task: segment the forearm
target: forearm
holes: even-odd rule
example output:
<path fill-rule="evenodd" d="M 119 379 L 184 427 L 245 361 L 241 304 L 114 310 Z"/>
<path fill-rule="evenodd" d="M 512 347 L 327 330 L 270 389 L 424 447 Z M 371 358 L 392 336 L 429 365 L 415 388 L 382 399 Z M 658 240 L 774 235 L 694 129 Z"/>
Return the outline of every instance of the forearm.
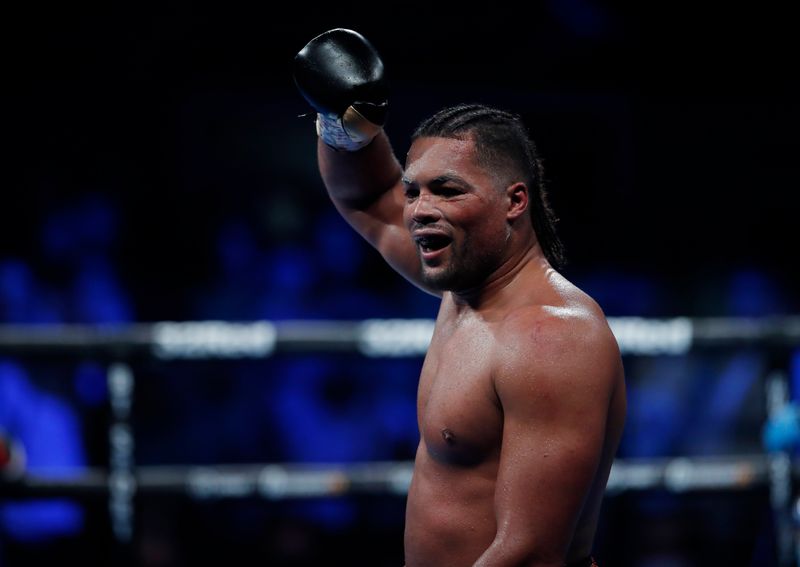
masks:
<path fill-rule="evenodd" d="M 355 152 L 337 151 L 331 148 L 321 140 L 318 141 L 318 163 L 321 176 L 331 198 L 335 203 L 352 208 L 364 208 L 375 201 L 382 195 L 393 188 L 401 180 L 402 168 L 395 156 L 385 132 L 381 131 L 369 145 Z"/>

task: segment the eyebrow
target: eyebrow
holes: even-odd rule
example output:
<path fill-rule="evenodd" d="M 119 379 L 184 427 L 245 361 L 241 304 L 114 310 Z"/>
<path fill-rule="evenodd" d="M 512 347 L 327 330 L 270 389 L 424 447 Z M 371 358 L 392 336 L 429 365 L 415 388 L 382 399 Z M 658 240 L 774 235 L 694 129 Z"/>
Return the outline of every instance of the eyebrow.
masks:
<path fill-rule="evenodd" d="M 470 184 L 460 176 L 453 172 L 448 172 L 433 178 L 429 181 L 429 185 L 434 186 L 442 185 L 448 182 L 453 181 L 465 187 L 470 187 Z M 416 181 L 403 176 L 401 180 L 406 186 L 416 185 Z"/>

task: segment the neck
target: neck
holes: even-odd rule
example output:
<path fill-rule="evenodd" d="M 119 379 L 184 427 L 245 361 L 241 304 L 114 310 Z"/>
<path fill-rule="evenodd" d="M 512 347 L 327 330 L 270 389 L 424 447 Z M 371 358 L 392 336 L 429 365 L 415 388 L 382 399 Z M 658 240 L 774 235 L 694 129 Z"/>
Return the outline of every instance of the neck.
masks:
<path fill-rule="evenodd" d="M 538 243 L 534 240 L 531 244 L 508 257 L 489 277 L 476 287 L 452 292 L 453 301 L 458 311 L 480 311 L 504 304 L 513 293 L 517 283 L 521 280 L 528 281 L 528 275 L 537 274 L 545 274 L 551 268 Z"/>

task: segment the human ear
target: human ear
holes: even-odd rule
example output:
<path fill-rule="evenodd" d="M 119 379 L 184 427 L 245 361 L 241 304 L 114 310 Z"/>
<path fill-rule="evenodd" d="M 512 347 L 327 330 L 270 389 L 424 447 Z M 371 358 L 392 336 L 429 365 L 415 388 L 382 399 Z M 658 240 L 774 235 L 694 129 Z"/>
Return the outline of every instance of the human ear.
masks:
<path fill-rule="evenodd" d="M 506 192 L 509 207 L 507 213 L 507 220 L 512 221 L 523 215 L 527 210 L 529 202 L 529 192 L 527 187 L 523 182 L 518 182 L 507 187 Z"/>

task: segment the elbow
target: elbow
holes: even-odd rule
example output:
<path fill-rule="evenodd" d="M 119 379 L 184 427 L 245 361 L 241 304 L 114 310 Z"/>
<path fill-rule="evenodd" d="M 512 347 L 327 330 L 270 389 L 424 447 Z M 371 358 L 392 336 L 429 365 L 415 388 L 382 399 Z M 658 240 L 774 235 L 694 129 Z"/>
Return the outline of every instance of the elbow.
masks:
<path fill-rule="evenodd" d="M 519 538 L 502 537 L 498 535 L 482 558 L 473 567 L 561 567 L 565 566 L 564 554 L 553 550 L 534 542 Z"/>

